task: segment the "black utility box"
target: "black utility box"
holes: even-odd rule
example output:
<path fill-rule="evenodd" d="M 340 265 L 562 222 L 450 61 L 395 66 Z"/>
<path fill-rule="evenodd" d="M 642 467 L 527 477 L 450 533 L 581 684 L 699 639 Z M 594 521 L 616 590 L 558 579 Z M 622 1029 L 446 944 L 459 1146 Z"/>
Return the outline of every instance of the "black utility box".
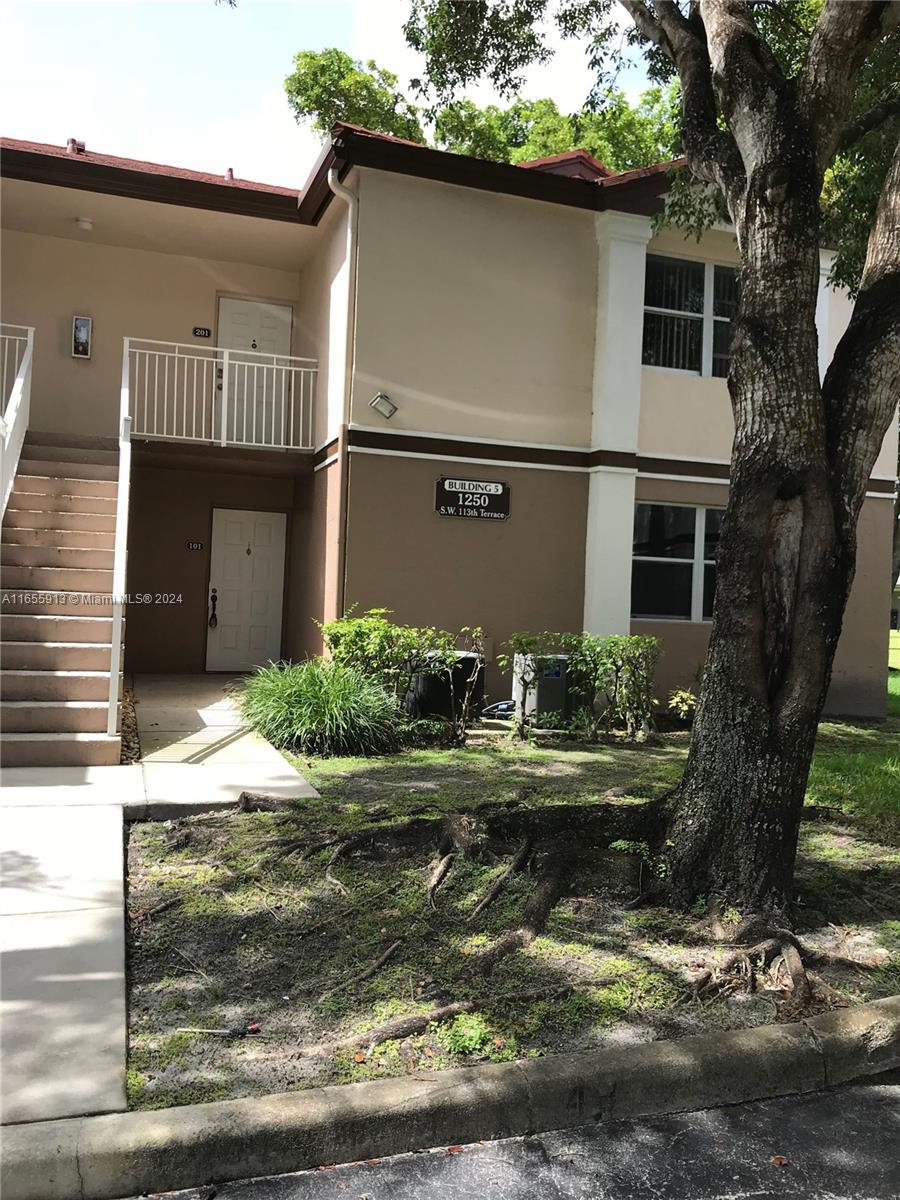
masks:
<path fill-rule="evenodd" d="M 467 684 L 474 670 L 478 673 L 471 699 L 469 716 L 472 721 L 479 716 L 484 704 L 484 666 L 478 666 L 477 656 L 458 651 L 456 664 L 451 672 L 430 673 L 420 672 L 414 675 L 406 699 L 406 710 L 413 717 L 444 717 L 452 721 L 464 698 Z"/>

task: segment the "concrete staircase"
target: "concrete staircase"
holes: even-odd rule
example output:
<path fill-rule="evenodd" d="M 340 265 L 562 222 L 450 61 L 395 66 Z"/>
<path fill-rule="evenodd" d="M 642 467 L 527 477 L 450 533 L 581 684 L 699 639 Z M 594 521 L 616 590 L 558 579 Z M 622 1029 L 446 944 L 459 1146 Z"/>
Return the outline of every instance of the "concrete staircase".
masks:
<path fill-rule="evenodd" d="M 0 534 L 0 759 L 4 766 L 63 766 L 117 764 L 120 760 L 120 737 L 106 734 L 112 630 L 111 600 L 118 465 L 117 443 L 113 440 L 28 433 Z"/>

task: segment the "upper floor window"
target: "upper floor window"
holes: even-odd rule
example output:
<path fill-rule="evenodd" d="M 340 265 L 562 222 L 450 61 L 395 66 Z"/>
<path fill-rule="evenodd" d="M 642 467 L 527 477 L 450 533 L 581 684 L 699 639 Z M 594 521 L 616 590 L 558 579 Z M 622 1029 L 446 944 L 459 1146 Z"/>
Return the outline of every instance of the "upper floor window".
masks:
<path fill-rule="evenodd" d="M 738 280 L 735 268 L 659 255 L 648 254 L 646 261 L 642 363 L 647 365 L 671 368 L 720 377 L 727 377 L 729 365 L 730 323 L 738 298 Z"/>
<path fill-rule="evenodd" d="M 639 503 L 635 505 L 633 546 L 631 612 L 634 618 L 678 619 L 697 622 L 711 619 L 716 579 L 716 558 L 723 510 L 653 503 Z"/>

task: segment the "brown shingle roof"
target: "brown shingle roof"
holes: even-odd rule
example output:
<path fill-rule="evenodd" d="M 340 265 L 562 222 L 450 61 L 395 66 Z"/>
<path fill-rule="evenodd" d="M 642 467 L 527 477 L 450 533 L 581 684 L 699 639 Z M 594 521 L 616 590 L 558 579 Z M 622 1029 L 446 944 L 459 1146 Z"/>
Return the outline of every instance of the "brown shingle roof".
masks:
<path fill-rule="evenodd" d="M 85 149 L 74 153 L 68 147 L 3 137 L 0 140 L 0 154 L 5 151 L 14 151 L 64 159 L 70 162 L 96 165 L 175 179 L 297 197 L 299 189 L 228 177 L 225 173 L 217 175 L 169 165 L 110 155 Z"/>

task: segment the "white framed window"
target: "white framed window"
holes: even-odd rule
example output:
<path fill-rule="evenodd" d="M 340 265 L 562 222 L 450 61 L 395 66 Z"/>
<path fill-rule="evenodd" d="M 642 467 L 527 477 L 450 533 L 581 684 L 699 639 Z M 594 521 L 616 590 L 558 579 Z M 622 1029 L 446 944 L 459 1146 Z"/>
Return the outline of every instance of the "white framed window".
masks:
<path fill-rule="evenodd" d="M 716 561 L 723 509 L 647 502 L 635 504 L 631 594 L 631 616 L 637 619 L 659 619 L 698 622 L 711 620 L 716 580 Z"/>
<path fill-rule="evenodd" d="M 642 365 L 685 371 L 706 376 L 727 377 L 729 364 L 730 324 L 738 301 L 738 277 L 734 267 L 649 253 L 646 257 Z"/>

